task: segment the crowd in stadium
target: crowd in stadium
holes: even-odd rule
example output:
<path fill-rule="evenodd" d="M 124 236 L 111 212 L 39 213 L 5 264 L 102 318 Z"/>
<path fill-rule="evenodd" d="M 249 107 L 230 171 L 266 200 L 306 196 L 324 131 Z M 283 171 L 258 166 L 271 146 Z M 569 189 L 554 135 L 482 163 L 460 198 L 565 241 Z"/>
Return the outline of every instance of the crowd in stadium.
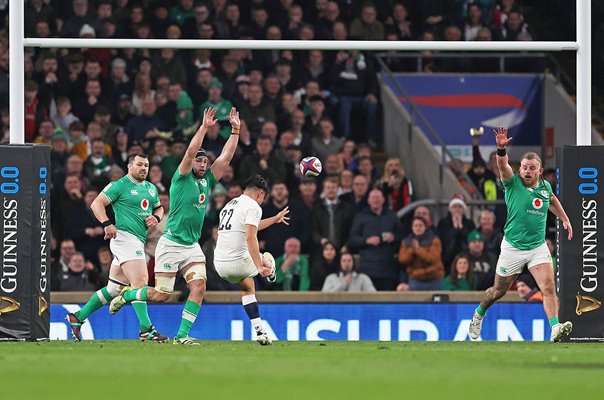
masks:
<path fill-rule="evenodd" d="M 168 213 L 170 181 L 192 135 L 197 131 L 204 108 L 215 107 L 220 123 L 207 132 L 203 145 L 212 159 L 219 155 L 231 131 L 226 117 L 233 106 L 240 112 L 242 122 L 238 152 L 211 196 L 201 242 L 208 261 L 208 290 L 228 290 L 234 288 L 211 272 L 219 211 L 231 199 L 242 194 L 241 182 L 252 174 L 263 174 L 272 186 L 263 210 L 269 216 L 290 205 L 290 226 L 280 225 L 259 234 L 261 250 L 273 253 L 278 265 L 277 284 L 262 286 L 266 290 L 483 290 L 492 284 L 504 220 L 489 208 L 481 212 L 478 226 L 469 218 L 464 197 L 451 198 L 447 217 L 435 222 L 428 207 L 416 207 L 413 217 L 401 221 L 395 213 L 415 200 L 412 183 L 396 157 L 380 162 L 381 125 L 377 65 L 373 54 L 356 51 L 293 51 L 102 49 L 27 49 L 25 61 L 25 141 L 51 145 L 52 173 L 53 290 L 72 291 L 94 290 L 106 284 L 112 256 L 101 225 L 91 213 L 90 205 L 104 186 L 126 174 L 128 154 L 149 153 L 150 170 L 148 179 L 157 186 L 162 205 Z M 441 40 L 533 40 L 536 34 L 523 19 L 522 5 L 513 0 L 416 0 L 361 2 L 316 0 L 301 2 L 289 0 L 204 1 L 184 0 L 26 0 L 25 37 L 218 39 Z M 8 143 L 8 37 L 6 28 L 0 36 L 0 111 L 3 143 Z M 482 70 L 489 66 L 466 65 L 467 59 L 432 59 L 425 53 L 424 72 Z M 495 164 L 476 158 L 470 175 L 481 192 L 497 185 Z M 313 154 L 323 162 L 323 173 L 317 178 L 303 178 L 298 169 L 299 160 Z M 146 248 L 152 273 L 154 248 L 165 226 L 166 218 L 150 234 Z M 393 57 L 386 62 L 395 71 L 416 69 Z"/>

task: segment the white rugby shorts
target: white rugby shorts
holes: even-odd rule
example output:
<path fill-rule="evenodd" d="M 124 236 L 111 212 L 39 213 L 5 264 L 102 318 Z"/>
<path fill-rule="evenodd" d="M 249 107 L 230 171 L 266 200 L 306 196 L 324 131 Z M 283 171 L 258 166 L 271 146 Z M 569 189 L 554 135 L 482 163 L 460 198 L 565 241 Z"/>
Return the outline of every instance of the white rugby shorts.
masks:
<path fill-rule="evenodd" d="M 192 263 L 199 263 L 203 264 L 203 272 L 204 280 L 207 276 L 205 269 L 206 258 L 198 243 L 188 246 L 179 244 L 166 238 L 161 236 L 157 244 L 155 252 L 155 263 L 154 272 L 175 273 L 181 270 L 188 265 Z"/>
<path fill-rule="evenodd" d="M 232 283 L 236 284 L 246 278 L 258 275 L 258 271 L 250 255 L 248 254 L 243 258 L 231 261 L 222 261 L 214 260 L 214 266 L 219 276 Z"/>
<path fill-rule="evenodd" d="M 534 249 L 528 250 L 518 250 L 503 238 L 502 242 L 500 255 L 497 264 L 496 273 L 501 276 L 509 276 L 519 274 L 521 273 L 524 266 L 527 265 L 529 269 L 536 265 L 548 263 L 552 265 L 552 258 L 546 243 L 543 244 Z"/>
<path fill-rule="evenodd" d="M 133 234 L 118 229 L 116 237 L 110 240 L 110 249 L 114 257 L 112 264 L 121 266 L 125 262 L 133 260 L 141 260 L 146 263 L 146 259 L 143 242 Z"/>

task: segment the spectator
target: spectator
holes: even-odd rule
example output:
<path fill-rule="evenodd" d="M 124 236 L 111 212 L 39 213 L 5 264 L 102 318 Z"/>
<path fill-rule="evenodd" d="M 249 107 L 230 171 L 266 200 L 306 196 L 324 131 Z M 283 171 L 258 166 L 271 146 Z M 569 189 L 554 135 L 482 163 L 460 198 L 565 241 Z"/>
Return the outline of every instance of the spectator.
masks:
<path fill-rule="evenodd" d="M 225 8 L 225 16 L 224 20 L 216 22 L 216 37 L 223 39 L 232 39 L 230 40 L 238 39 L 246 28 L 240 23 L 241 15 L 240 9 L 238 4 L 229 2 Z"/>
<path fill-rule="evenodd" d="M 324 292 L 333 292 L 346 291 L 353 292 L 376 291 L 376 290 L 370 278 L 366 274 L 357 272 L 354 257 L 349 253 L 343 253 L 340 258 L 340 272 L 330 274 L 325 280 L 322 290 Z"/>
<path fill-rule="evenodd" d="M 475 229 L 474 222 L 469 219 L 465 216 L 466 204 L 462 197 L 457 195 L 449 201 L 449 212 L 447 216 L 439 221 L 438 226 L 438 234 L 443 244 L 442 260 L 446 268 L 450 267 L 452 261 L 454 257 L 465 249 L 466 239 L 471 231 Z"/>
<path fill-rule="evenodd" d="M 200 117 L 203 116 L 203 111 L 207 108 L 211 107 L 216 109 L 216 118 L 220 123 L 220 136 L 226 139 L 229 137 L 231 129 L 230 124 L 228 124 L 227 119 L 233 105 L 229 100 L 223 98 L 222 95 L 223 84 L 216 78 L 212 78 L 208 86 L 209 93 L 208 100 L 201 105 L 199 109 L 199 113 Z"/>
<path fill-rule="evenodd" d="M 58 61 L 56 55 L 51 52 L 46 52 L 41 55 L 42 67 L 40 72 L 35 74 L 34 75 L 39 87 L 38 96 L 42 104 L 48 109 L 50 109 L 52 101 L 56 99 L 56 97 L 65 95 L 66 91 L 64 87 L 64 82 L 59 80 L 58 67 Z"/>
<path fill-rule="evenodd" d="M 452 263 L 450 274 L 445 277 L 441 288 L 442 290 L 457 291 L 464 291 L 475 290 L 476 286 L 473 272 L 470 266 L 469 256 L 465 253 L 459 253 L 454 259 Z"/>
<path fill-rule="evenodd" d="M 69 261 L 69 272 L 59 275 L 59 291 L 93 291 L 95 288 L 93 281 L 94 281 L 94 265 L 88 261 L 85 260 L 83 254 L 80 252 L 75 252 Z"/>
<path fill-rule="evenodd" d="M 374 4 L 366 3 L 362 8 L 360 17 L 356 18 L 350 25 L 350 35 L 361 40 L 384 40 L 384 27 L 382 23 L 377 20 L 377 10 Z"/>
<path fill-rule="evenodd" d="M 412 221 L 412 233 L 403 240 L 400 246 L 399 255 L 399 262 L 405 265 L 406 271 L 408 275 L 408 284 L 410 290 L 437 290 L 441 288 L 445 272 L 441 257 L 442 246 L 440 239 L 429 230 L 427 226 L 427 222 L 421 217 L 414 217 Z"/>
<path fill-rule="evenodd" d="M 485 251 L 484 244 L 484 240 L 482 236 L 477 230 L 473 230 L 468 236 L 467 240 L 468 244 L 468 252 L 470 259 L 471 268 L 475 276 L 478 290 L 485 290 L 490 287 L 493 286 L 495 277 L 495 270 L 497 262 L 496 256 L 493 253 Z"/>
<path fill-rule="evenodd" d="M 500 252 L 501 244 L 503 237 L 503 233 L 495 227 L 496 220 L 493 212 L 489 210 L 482 210 L 480 214 L 478 232 L 483 236 L 485 250 L 494 254 L 498 257 Z"/>
<path fill-rule="evenodd" d="M 275 121 L 276 119 L 274 110 L 268 103 L 263 100 L 263 90 L 261 86 L 257 84 L 251 84 L 248 91 L 248 100 L 241 110 L 240 109 L 241 119 L 245 120 L 248 126 L 249 131 L 254 139 L 259 137 L 261 125 L 266 121 Z"/>
<path fill-rule="evenodd" d="M 183 37 L 186 39 L 200 39 L 199 27 L 203 24 L 211 23 L 211 12 L 209 7 L 207 4 L 199 3 L 194 6 L 192 13 L 186 13 L 187 17 L 182 22 L 181 20 L 185 16 L 178 16 L 175 22 L 182 27 Z"/>
<path fill-rule="evenodd" d="M 71 101 L 66 97 L 61 96 L 57 98 L 56 103 L 51 101 L 50 115 L 55 125 L 62 130 L 64 135 L 66 139 L 71 145 L 72 139 L 69 133 L 69 126 L 74 122 L 80 120 L 71 111 Z"/>
<path fill-rule="evenodd" d="M 69 148 L 65 137 L 62 132 L 58 132 L 53 135 L 51 146 L 51 178 L 54 184 L 58 183 L 55 178 L 61 176 L 64 172 L 66 165 L 67 160 L 69 156 Z"/>
<path fill-rule="evenodd" d="M 369 208 L 363 210 L 354 217 L 353 223 L 348 244 L 351 250 L 359 250 L 360 260 L 359 271 L 368 274 L 377 290 L 394 290 L 398 281 L 398 272 L 394 263 L 394 258 L 401 240 L 401 232 L 402 228 L 395 214 L 385 209 L 384 204 L 385 200 L 382 193 L 379 189 L 373 189 L 369 194 L 368 200 Z"/>
<path fill-rule="evenodd" d="M 339 178 L 338 197 L 342 196 L 343 194 L 352 193 L 352 187 L 353 183 L 354 175 L 351 170 L 344 169 L 340 170 Z"/>
<path fill-rule="evenodd" d="M 531 303 L 543 303 L 543 295 L 537 286 L 533 277 L 527 273 L 523 273 L 525 274 L 520 274 L 516 282 L 516 289 L 519 296 L 521 298 L 526 302 Z"/>
<path fill-rule="evenodd" d="M 463 36 L 466 41 L 473 41 L 477 40 L 478 33 L 481 28 L 486 28 L 482 22 L 482 13 L 479 5 L 475 3 L 469 3 L 467 6 L 467 17 L 462 27 L 463 31 Z"/>
<path fill-rule="evenodd" d="M 320 248 L 328 241 L 333 242 L 337 249 L 341 249 L 346 244 L 350 230 L 350 225 L 352 221 L 353 208 L 349 204 L 340 202 L 337 196 L 337 191 L 338 187 L 337 178 L 327 178 L 323 183 L 323 190 L 321 194 L 322 201 L 316 204 L 312 211 L 312 226 L 313 232 L 312 237 L 315 248 Z"/>
<path fill-rule="evenodd" d="M 96 289 L 99 290 L 107 285 L 109 277 L 110 269 L 112 264 L 113 256 L 109 247 L 105 246 L 98 249 L 97 256 L 98 262 L 96 270 L 98 271 L 96 275 Z"/>
<path fill-rule="evenodd" d="M 352 191 L 348 193 L 340 195 L 340 201 L 353 205 L 353 211 L 355 216 L 363 209 L 368 207 L 367 199 L 368 195 L 369 183 L 366 176 L 362 175 L 356 175 L 353 179 L 352 187 Z"/>
<path fill-rule="evenodd" d="M 295 237 L 299 239 L 303 253 L 309 252 L 311 228 L 310 225 L 310 220 L 304 217 L 304 211 L 301 204 L 297 201 L 290 199 L 289 192 L 284 182 L 277 181 L 272 184 L 269 201 L 262 206 L 263 211 L 263 215 L 275 215 L 286 207 L 290 209 L 290 216 L 289 225 L 281 224 L 276 224 L 269 229 L 262 230 L 258 234 L 261 251 L 268 251 L 276 257 L 279 257 L 282 253 L 284 248 L 285 242 L 288 237 Z"/>
<path fill-rule="evenodd" d="M 92 187 L 85 190 L 82 200 L 75 203 L 69 210 L 65 227 L 64 237 L 72 239 L 76 245 L 76 248 L 83 253 L 85 259 L 94 263 L 98 263 L 97 256 L 98 250 L 103 246 L 107 246 L 104 237 L 104 230 L 100 222 L 96 219 L 91 210 L 90 206 L 99 193 L 98 189 Z"/>
<path fill-rule="evenodd" d="M 312 263 L 310 269 L 310 279 L 311 281 L 310 290 L 315 291 L 322 290 L 326 277 L 332 274 L 337 274 L 339 269 L 337 251 L 333 243 L 328 241 L 323 244 L 320 256 L 315 257 L 315 259 Z"/>
<path fill-rule="evenodd" d="M 137 141 L 141 141 L 145 139 L 151 139 L 157 136 L 157 130 L 165 132 L 166 128 L 164 121 L 155 115 L 156 109 L 156 103 L 152 97 L 146 97 L 142 102 L 143 111 L 140 116 L 136 116 L 129 120 L 125 128 L 129 138 L 130 143 Z"/>
<path fill-rule="evenodd" d="M 269 183 L 280 181 L 284 181 L 286 177 L 286 172 L 284 164 L 276 156 L 273 152 L 273 145 L 269 136 L 260 136 L 256 143 L 256 153 L 247 156 L 242 160 L 238 170 L 238 176 L 244 178 L 252 175 L 259 174 L 263 175 Z"/>
<path fill-rule="evenodd" d="M 301 248 L 299 239 L 291 237 L 285 241 L 284 254 L 275 260 L 276 266 L 276 279 L 274 287 L 275 289 L 287 291 L 308 291 L 310 288 L 309 264 L 307 256 L 300 254 Z"/>
<path fill-rule="evenodd" d="M 106 97 L 102 91 L 101 82 L 97 79 L 89 79 L 86 83 L 84 93 L 74 104 L 73 113 L 86 124 L 92 121 L 94 116 L 95 110 L 101 105 L 111 109 L 112 107 L 110 100 Z"/>
<path fill-rule="evenodd" d="M 39 144 L 43 144 L 50 145 L 55 132 L 55 127 L 54 123 L 51 118 L 46 117 L 41 121 L 39 125 L 38 134 L 34 140 L 34 143 Z"/>
<path fill-rule="evenodd" d="M 112 162 L 111 158 L 105 153 L 105 142 L 101 139 L 95 139 L 91 141 L 92 150 L 90 155 L 84 163 L 84 168 L 86 172 L 86 176 L 90 182 L 96 182 L 98 187 L 104 187 L 109 181 L 109 173 L 111 168 Z"/>
<path fill-rule="evenodd" d="M 532 30 L 525 21 L 520 11 L 512 9 L 508 14 L 508 18 L 507 19 L 500 29 L 495 31 L 495 36 L 496 40 L 514 41 L 521 40 L 535 40 L 535 36 Z"/>
<path fill-rule="evenodd" d="M 370 187 L 374 187 L 377 179 L 377 170 L 375 169 L 371 158 L 367 156 L 362 156 L 358 158 L 357 167 L 357 173 L 363 175 L 367 178 Z"/>
<path fill-rule="evenodd" d="M 66 19 L 63 25 L 60 37 L 74 38 L 79 37 L 82 27 L 87 24 L 93 24 L 95 18 L 92 12 L 90 12 L 88 0 L 73 0 L 73 15 L 72 15 Z"/>
<path fill-rule="evenodd" d="M 341 51 L 337 53 L 335 62 L 332 66 L 329 73 L 329 79 L 332 85 L 332 92 L 336 97 L 339 104 L 339 128 L 345 138 L 351 137 L 351 127 L 350 118 L 354 109 L 362 109 L 362 113 L 365 117 L 365 122 L 362 140 L 369 139 L 372 144 L 378 140 L 377 117 L 377 84 L 372 64 L 361 52 L 354 50 L 352 51 Z"/>
<path fill-rule="evenodd" d="M 151 89 L 152 81 L 150 75 L 145 73 L 139 72 L 136 76 L 134 84 L 134 89 L 132 97 L 132 110 L 133 114 L 138 116 L 142 114 L 142 104 L 144 100 L 149 97 L 154 98 L 155 96 L 155 91 Z M 143 59 L 140 64 L 141 66 L 145 63 L 151 64 L 148 59 Z"/>
<path fill-rule="evenodd" d="M 424 0 L 419 3 L 418 9 L 420 18 L 423 25 L 423 31 L 427 30 L 438 31 L 448 24 L 453 22 L 455 18 L 455 3 L 448 0 Z"/>
<path fill-rule="evenodd" d="M 38 97 L 38 84 L 32 80 L 26 80 L 24 85 L 25 97 L 25 116 L 24 129 L 25 141 L 32 143 L 38 131 L 38 127 L 42 120 L 48 117 L 48 111 L 44 105 L 40 101 Z"/>
<path fill-rule="evenodd" d="M 177 50 L 172 48 L 164 48 L 152 55 L 152 78 L 154 77 L 167 76 L 173 83 L 179 83 L 182 87 L 186 87 L 187 81 L 186 71 L 181 57 Z"/>
<path fill-rule="evenodd" d="M 384 167 L 384 174 L 378 182 L 378 184 L 388 202 L 389 209 L 395 212 L 410 204 L 413 200 L 413 187 L 410 180 L 406 176 L 405 172 L 400 163 L 400 159 L 395 157 L 396 158 L 388 158 Z"/>
<path fill-rule="evenodd" d="M 396 35 L 397 40 L 409 40 L 415 37 L 415 27 L 412 21 L 409 20 L 409 14 L 405 5 L 399 3 L 395 3 L 392 9 L 392 15 L 387 19 L 385 28 L 386 32 L 390 32 Z"/>
<path fill-rule="evenodd" d="M 73 240 L 69 239 L 66 239 L 60 242 L 60 255 L 58 259 L 51 265 L 51 291 L 58 291 L 60 287 L 60 277 L 68 273 L 69 271 L 69 262 L 76 250 Z"/>
<path fill-rule="evenodd" d="M 187 19 L 195 17 L 194 9 L 194 0 L 178 0 L 176 5 L 173 6 L 170 10 L 170 14 L 173 22 L 177 24 L 182 27 Z M 195 11 L 197 11 L 196 7 Z"/>
<path fill-rule="evenodd" d="M 344 142 L 344 138 L 334 137 L 333 135 L 334 127 L 332 122 L 329 118 L 323 117 L 318 121 L 318 132 L 320 136 L 311 138 L 311 141 L 313 149 L 313 153 L 321 160 L 325 161 L 329 155 L 336 154 L 341 150 Z"/>

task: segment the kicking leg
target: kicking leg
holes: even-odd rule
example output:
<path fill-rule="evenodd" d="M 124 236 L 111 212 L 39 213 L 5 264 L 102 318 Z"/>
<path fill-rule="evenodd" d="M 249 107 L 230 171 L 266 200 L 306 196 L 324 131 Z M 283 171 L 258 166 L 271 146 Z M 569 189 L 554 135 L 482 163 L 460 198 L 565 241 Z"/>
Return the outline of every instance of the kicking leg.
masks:
<path fill-rule="evenodd" d="M 258 343 L 262 345 L 268 345 L 272 344 L 272 341 L 264 328 L 260 316 L 258 304 L 255 294 L 255 285 L 253 277 L 248 277 L 239 282 L 238 285 L 242 291 L 242 304 L 256 332 Z"/>

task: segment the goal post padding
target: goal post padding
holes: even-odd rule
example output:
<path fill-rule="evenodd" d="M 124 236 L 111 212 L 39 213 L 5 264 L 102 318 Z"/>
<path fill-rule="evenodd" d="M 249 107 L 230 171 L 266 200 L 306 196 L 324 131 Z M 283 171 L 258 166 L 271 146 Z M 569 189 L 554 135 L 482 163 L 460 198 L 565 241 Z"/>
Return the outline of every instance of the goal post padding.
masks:
<path fill-rule="evenodd" d="M 51 266 L 50 193 L 51 186 L 50 171 L 50 147 L 45 145 L 0 145 L 0 237 L 1 241 L 0 260 L 0 340 L 10 340 L 33 341 L 48 340 L 50 319 L 49 311 Z"/>

